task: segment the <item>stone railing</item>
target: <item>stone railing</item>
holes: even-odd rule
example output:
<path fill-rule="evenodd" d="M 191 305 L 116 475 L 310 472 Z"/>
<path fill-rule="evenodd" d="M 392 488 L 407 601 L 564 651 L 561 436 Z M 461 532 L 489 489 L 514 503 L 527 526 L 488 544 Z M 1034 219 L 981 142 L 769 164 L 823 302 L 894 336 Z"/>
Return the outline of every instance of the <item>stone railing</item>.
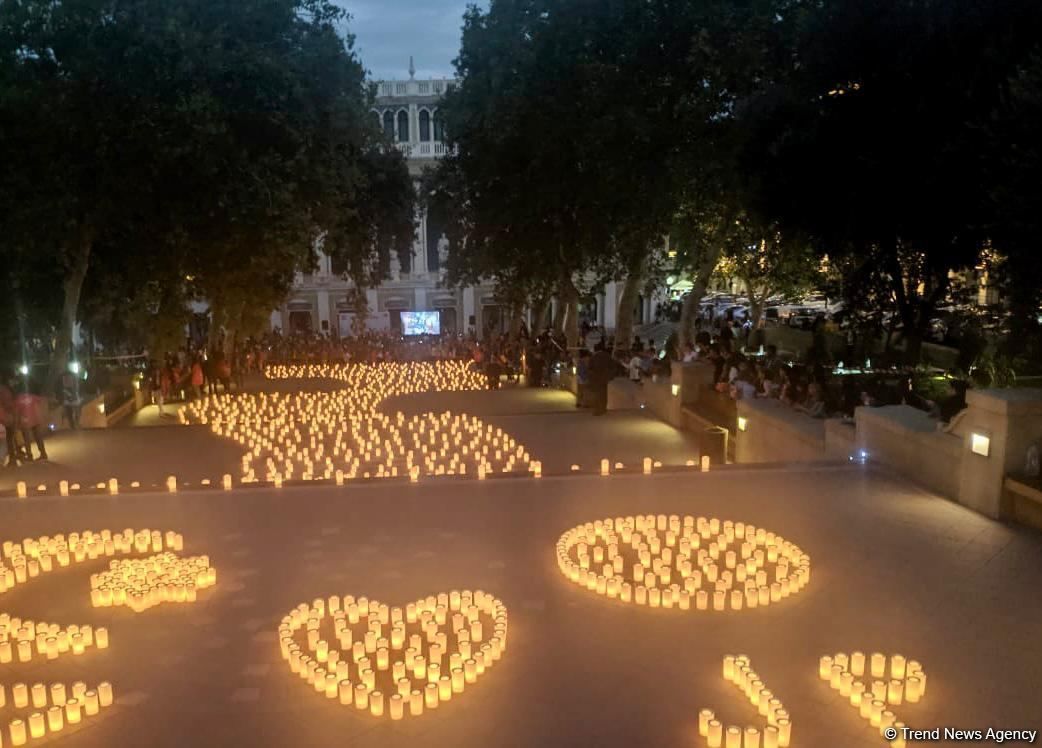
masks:
<path fill-rule="evenodd" d="M 451 151 L 450 147 L 445 143 L 440 141 L 422 141 L 413 143 L 396 143 L 394 146 L 408 158 L 438 158 L 449 154 Z"/>

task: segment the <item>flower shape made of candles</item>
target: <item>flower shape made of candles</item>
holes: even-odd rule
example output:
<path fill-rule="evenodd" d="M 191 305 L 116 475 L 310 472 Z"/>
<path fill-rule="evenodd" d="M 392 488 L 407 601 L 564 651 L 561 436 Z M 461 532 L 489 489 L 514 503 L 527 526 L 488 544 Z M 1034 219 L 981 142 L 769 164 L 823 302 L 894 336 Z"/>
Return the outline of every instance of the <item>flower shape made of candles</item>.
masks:
<path fill-rule="evenodd" d="M 205 557 L 179 559 L 170 551 L 181 551 L 184 540 L 179 533 L 129 529 L 121 532 L 89 531 L 3 542 L 0 557 L 0 595 L 5 595 L 19 587 L 55 570 L 103 558 L 129 554 L 154 552 L 159 554 L 141 562 L 113 560 L 110 572 L 94 577 L 109 579 L 106 575 L 115 573 L 122 578 L 124 570 L 147 570 L 141 579 L 136 571 L 124 577 L 123 593 L 133 609 L 162 595 L 163 584 L 174 580 L 174 587 L 183 580 L 187 591 L 189 571 L 196 572 L 193 585 L 211 586 L 216 578 Z M 64 683 L 36 684 L 15 683 L 9 688 L 0 681 L 0 712 L 9 705 L 17 709 L 33 709 L 29 715 L 8 720 L 6 733 L 0 733 L 0 746 L 21 746 L 32 740 L 71 729 L 113 704 L 114 694 L 111 682 L 102 682 L 92 689 L 79 680 L 68 686 Z M 29 620 L 0 611 L 0 667 L 43 660 L 50 661 L 67 655 L 80 656 L 93 649 L 106 649 L 110 645 L 107 628 L 88 625 L 69 625 Z M 92 589 L 92 601 L 100 588 L 115 589 L 107 580 Z"/>
<path fill-rule="evenodd" d="M 849 654 L 843 653 L 822 656 L 819 661 L 819 677 L 824 680 L 856 709 L 883 736 L 888 728 L 896 729 L 896 736 L 888 742 L 896 748 L 904 748 L 906 743 L 902 730 L 905 726 L 891 708 L 907 703 L 918 703 L 925 695 L 927 677 L 919 661 L 905 659 L 903 655 L 895 654 L 887 658 L 882 652 L 868 655 L 858 651 Z"/>
<path fill-rule="evenodd" d="M 390 415 L 378 412 L 376 407 L 388 397 L 419 392 L 479 389 L 482 379 L 459 362 L 271 367 L 267 373 L 272 378 L 327 378 L 346 383 L 340 391 L 286 394 L 228 395 L 208 397 L 181 410 L 182 421 L 208 424 L 218 436 L 234 439 L 246 448 L 242 461 L 242 482 L 269 481 L 278 485 L 287 480 L 382 478 L 427 475 L 483 475 L 495 472 L 528 472 L 533 464 L 526 449 L 503 431 L 465 414 L 427 414 L 407 418 L 400 412 Z"/>
<path fill-rule="evenodd" d="M 91 581 L 92 604 L 96 607 L 126 606 L 138 614 L 164 602 L 196 602 L 198 591 L 213 586 L 216 582 L 216 570 L 211 566 L 207 556 L 181 557 L 168 552 L 142 559 L 115 559 L 111 561 L 109 570 L 92 576 Z"/>
<path fill-rule="evenodd" d="M 657 607 L 722 611 L 767 606 L 802 590 L 810 578 L 810 559 L 799 547 L 770 531 L 744 523 L 690 516 L 640 515 L 604 519 L 573 527 L 560 537 L 556 549 L 559 568 L 568 579 L 598 594 L 629 603 Z"/>
<path fill-rule="evenodd" d="M 485 591 L 453 591 L 419 599 L 403 607 L 391 607 L 365 597 L 333 596 L 297 606 L 283 618 L 278 631 L 282 656 L 289 664 L 291 670 L 320 694 L 343 705 L 381 717 L 388 714 L 392 720 L 402 719 L 405 715 L 418 716 L 458 697 L 501 658 L 507 645 L 507 610 L 503 602 Z"/>

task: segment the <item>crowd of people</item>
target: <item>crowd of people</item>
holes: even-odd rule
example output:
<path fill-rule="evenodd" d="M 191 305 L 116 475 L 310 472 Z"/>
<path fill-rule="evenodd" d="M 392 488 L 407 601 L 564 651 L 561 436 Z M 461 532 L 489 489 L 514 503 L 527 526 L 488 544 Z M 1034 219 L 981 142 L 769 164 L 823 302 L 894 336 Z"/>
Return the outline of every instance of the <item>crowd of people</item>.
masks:
<path fill-rule="evenodd" d="M 140 376 L 147 400 L 157 405 L 160 413 L 172 417 L 165 405 L 243 389 L 246 375 L 261 372 L 270 363 L 378 363 L 388 361 L 463 360 L 485 375 L 489 389 L 498 389 L 503 382 L 520 383 L 522 375 L 528 387 L 552 387 L 561 372 L 570 367 L 578 382 L 576 407 L 590 408 L 595 416 L 606 413 L 608 382 L 620 376 L 641 387 L 646 380 L 670 376 L 673 365 L 703 361 L 713 367 L 712 386 L 720 398 L 735 400 L 759 398 L 775 399 L 810 417 L 852 416 L 856 407 L 904 403 L 919 407 L 946 421 L 965 406 L 965 386 L 954 380 L 945 396 L 930 401 L 916 393 L 911 376 L 900 376 L 896 382 L 885 382 L 873 377 L 835 376 L 817 341 L 801 362 L 783 360 L 774 344 L 763 346 L 754 354 L 739 345 L 745 331 L 735 329 L 729 319 L 711 323 L 700 321 L 694 341 L 681 347 L 675 333 L 661 342 L 635 336 L 630 346 L 620 346 L 601 328 L 583 326 L 579 351 L 569 351 L 564 335 L 550 329 L 532 335 L 523 327 L 515 337 L 504 333 L 479 340 L 473 334 L 405 337 L 396 332 L 370 331 L 343 339 L 316 333 L 282 334 L 278 329 L 233 346 L 230 355 L 220 340 L 211 348 L 185 346 L 150 362 Z M 6 445 L 8 466 L 33 459 L 34 444 L 40 460 L 48 459 L 45 443 L 51 400 L 32 389 L 28 380 L 11 375 L 0 378 L 0 437 Z M 80 379 L 66 371 L 55 394 L 66 426 L 79 427 Z"/>

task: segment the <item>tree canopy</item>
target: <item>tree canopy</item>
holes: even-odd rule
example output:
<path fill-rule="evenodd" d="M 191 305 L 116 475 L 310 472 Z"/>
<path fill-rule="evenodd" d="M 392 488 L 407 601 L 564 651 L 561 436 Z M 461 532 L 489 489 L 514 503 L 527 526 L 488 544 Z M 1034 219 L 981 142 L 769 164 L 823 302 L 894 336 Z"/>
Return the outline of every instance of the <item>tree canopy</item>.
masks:
<path fill-rule="evenodd" d="M 210 301 L 215 323 L 233 332 L 251 316 L 246 307 L 274 308 L 287 290 L 295 272 L 311 266 L 315 239 L 324 232 L 334 237 L 339 251 L 367 258 L 378 238 L 370 220 L 344 221 L 344 213 L 366 213 L 373 191 L 394 192 L 408 202 L 412 191 L 403 162 L 382 154 L 386 144 L 368 112 L 370 101 L 363 68 L 353 50 L 353 39 L 340 33 L 345 12 L 327 0 L 69 0 L 23 0 L 0 4 L 0 149 L 7 167 L 0 176 L 0 199 L 13 208 L 0 219 L 5 265 L 22 295 L 33 289 L 33 314 L 54 331 L 51 379 L 64 367 L 81 307 L 100 328 L 127 305 L 183 319 L 185 300 L 193 295 Z"/>

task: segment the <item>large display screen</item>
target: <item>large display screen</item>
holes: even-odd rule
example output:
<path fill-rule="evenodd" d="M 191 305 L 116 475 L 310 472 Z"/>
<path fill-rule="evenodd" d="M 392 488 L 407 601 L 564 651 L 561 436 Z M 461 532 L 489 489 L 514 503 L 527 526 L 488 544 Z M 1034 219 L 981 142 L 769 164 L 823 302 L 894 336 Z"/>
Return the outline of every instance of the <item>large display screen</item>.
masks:
<path fill-rule="evenodd" d="M 401 311 L 402 333 L 407 336 L 428 335 L 440 335 L 440 311 L 435 311 Z"/>

